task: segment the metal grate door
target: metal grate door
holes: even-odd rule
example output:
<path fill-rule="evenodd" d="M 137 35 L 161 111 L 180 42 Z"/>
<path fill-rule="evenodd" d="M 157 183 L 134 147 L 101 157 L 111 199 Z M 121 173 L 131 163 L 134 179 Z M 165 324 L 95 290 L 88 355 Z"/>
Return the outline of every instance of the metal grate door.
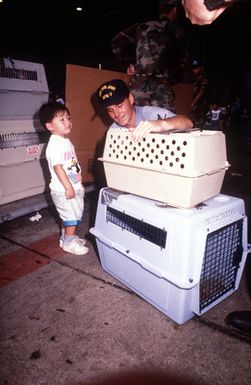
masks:
<path fill-rule="evenodd" d="M 242 219 L 217 230 L 211 233 L 207 237 L 206 246 L 202 268 L 200 284 L 200 312 L 216 300 L 235 287 L 236 277 L 240 262 L 241 262 L 243 250 L 242 241 L 243 221 Z"/>
<path fill-rule="evenodd" d="M 162 248 L 165 248 L 167 234 L 166 230 L 157 227 L 147 223 L 142 220 L 137 219 L 113 208 L 107 206 L 107 211 L 106 220 L 122 228 L 122 230 L 126 230 L 148 241 L 153 243 Z"/>

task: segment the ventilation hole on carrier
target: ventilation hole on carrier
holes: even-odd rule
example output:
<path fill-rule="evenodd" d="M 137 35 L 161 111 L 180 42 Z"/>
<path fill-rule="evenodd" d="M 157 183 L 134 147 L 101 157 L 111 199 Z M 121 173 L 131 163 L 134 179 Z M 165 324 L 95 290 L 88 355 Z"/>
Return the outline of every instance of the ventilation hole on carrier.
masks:
<path fill-rule="evenodd" d="M 129 151 L 129 155 L 133 154 L 131 153 L 133 152 Z"/>
<path fill-rule="evenodd" d="M 159 144 L 157 144 L 156 146 L 157 150 L 159 148 Z"/>
<path fill-rule="evenodd" d="M 114 138 L 113 137 L 112 133 L 110 136 L 110 139 Z"/>
<path fill-rule="evenodd" d="M 160 157 L 157 155 L 155 155 L 155 159 L 158 159 Z"/>
<path fill-rule="evenodd" d="M 109 157 L 111 157 L 111 154 L 109 152 Z"/>
<path fill-rule="evenodd" d="M 142 148 L 142 152 L 145 152 L 145 148 Z"/>
<path fill-rule="evenodd" d="M 152 141 L 152 143 L 155 143 L 155 138 L 153 138 Z"/>
<path fill-rule="evenodd" d="M 168 156 L 165 156 L 165 157 L 166 162 L 169 158 Z"/>
<path fill-rule="evenodd" d="M 141 146 L 141 142 L 138 142 L 138 146 L 140 147 Z"/>
<path fill-rule="evenodd" d="M 160 152 L 163 156 L 164 152 L 162 149 Z"/>
<path fill-rule="evenodd" d="M 154 149 L 151 149 L 151 153 L 154 153 Z"/>
<path fill-rule="evenodd" d="M 149 156 L 148 152 L 146 155 L 146 158 L 150 157 Z"/>
<path fill-rule="evenodd" d="M 174 139 L 172 142 L 173 145 L 177 143 L 176 142 Z"/>
<path fill-rule="evenodd" d="M 144 158 L 141 158 L 141 162 L 143 163 L 144 162 Z"/>
<path fill-rule="evenodd" d="M 171 161 L 169 165 L 171 166 L 169 167 L 173 167 L 173 163 Z"/>
<path fill-rule="evenodd" d="M 135 161 L 135 157 L 132 157 L 132 160 Z"/>
<path fill-rule="evenodd" d="M 182 155 L 182 157 L 185 157 L 186 155 L 187 154 L 183 152 Z"/>
<path fill-rule="evenodd" d="M 187 144 L 186 140 L 185 142 L 184 140 L 183 145 L 186 146 Z"/>
<path fill-rule="evenodd" d="M 163 163 L 161 160 L 159 163 L 162 167 Z"/>
<path fill-rule="evenodd" d="M 174 151 L 171 151 L 171 155 L 174 156 L 175 152 L 174 154 Z"/>
<path fill-rule="evenodd" d="M 117 160 L 119 156 L 120 155 L 116 155 Z"/>
<path fill-rule="evenodd" d="M 146 138 L 141 139 L 143 140 L 144 143 L 146 140 Z"/>
<path fill-rule="evenodd" d="M 184 168 L 184 164 L 181 164 L 180 167 L 181 168 L 183 169 Z"/>
<path fill-rule="evenodd" d="M 177 146 L 177 150 L 180 151 L 181 147 L 180 149 L 180 146 Z"/>
<path fill-rule="evenodd" d="M 124 160 L 128 159 L 127 158 L 126 154 L 124 157 Z"/>
<path fill-rule="evenodd" d="M 123 154 L 123 150 L 120 150 L 120 154 Z"/>
<path fill-rule="evenodd" d="M 112 148 L 112 145 L 110 143 L 109 148 Z"/>
<path fill-rule="evenodd" d="M 118 137 L 119 140 L 121 138 L 119 134 Z"/>
<path fill-rule="evenodd" d="M 164 144 L 165 143 L 165 139 L 161 139 L 163 140 L 160 142 Z"/>
<path fill-rule="evenodd" d="M 132 142 L 131 140 L 129 143 L 129 144 L 131 147 L 133 143 Z"/>
<path fill-rule="evenodd" d="M 169 150 L 170 146 L 168 145 L 167 144 L 166 149 Z"/>
<path fill-rule="evenodd" d="M 152 158 L 150 161 L 151 165 L 153 162 Z"/>
<path fill-rule="evenodd" d="M 178 162 L 179 162 L 179 158 L 176 158 L 175 161 Z"/>
<path fill-rule="evenodd" d="M 137 154 L 138 157 L 141 155 L 139 151 Z"/>
<path fill-rule="evenodd" d="M 116 144 L 116 140 L 114 140 L 113 143 Z"/>
<path fill-rule="evenodd" d="M 128 148 L 128 146 L 125 146 L 125 150 L 129 149 Z"/>
<path fill-rule="evenodd" d="M 136 147 L 133 147 L 133 151 L 136 151 Z"/>
<path fill-rule="evenodd" d="M 113 153 L 117 152 L 115 151 L 117 150 L 113 149 Z"/>
<path fill-rule="evenodd" d="M 150 143 L 147 143 L 147 147 L 150 147 Z"/>

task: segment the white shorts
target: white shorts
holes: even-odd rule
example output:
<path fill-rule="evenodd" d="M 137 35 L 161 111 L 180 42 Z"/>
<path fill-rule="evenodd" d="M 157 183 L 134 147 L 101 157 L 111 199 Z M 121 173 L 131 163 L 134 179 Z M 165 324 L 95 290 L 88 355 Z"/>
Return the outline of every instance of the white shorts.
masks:
<path fill-rule="evenodd" d="M 70 199 L 66 199 L 64 192 L 57 192 L 51 191 L 51 196 L 55 206 L 63 223 L 64 227 L 71 226 L 78 226 L 81 222 L 83 214 L 84 208 L 84 190 L 79 190 L 75 192 L 76 194 L 75 198 Z"/>

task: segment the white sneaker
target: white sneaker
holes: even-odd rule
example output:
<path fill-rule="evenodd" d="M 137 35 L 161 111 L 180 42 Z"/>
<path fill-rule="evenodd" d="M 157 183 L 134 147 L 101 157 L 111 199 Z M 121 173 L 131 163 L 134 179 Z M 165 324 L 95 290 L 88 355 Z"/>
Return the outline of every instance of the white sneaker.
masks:
<path fill-rule="evenodd" d="M 78 237 L 79 236 L 74 236 L 77 238 L 78 242 L 79 242 L 83 245 L 87 244 L 86 243 L 86 240 Z M 64 242 L 62 238 L 61 237 L 59 241 L 59 245 L 62 249 L 63 247 Z"/>
<path fill-rule="evenodd" d="M 63 247 L 62 247 L 64 251 L 77 255 L 83 255 L 88 253 L 89 251 L 90 250 L 86 247 L 80 242 L 79 242 L 77 238 L 75 237 L 73 241 L 69 244 L 68 245 L 64 244 L 63 243 Z"/>

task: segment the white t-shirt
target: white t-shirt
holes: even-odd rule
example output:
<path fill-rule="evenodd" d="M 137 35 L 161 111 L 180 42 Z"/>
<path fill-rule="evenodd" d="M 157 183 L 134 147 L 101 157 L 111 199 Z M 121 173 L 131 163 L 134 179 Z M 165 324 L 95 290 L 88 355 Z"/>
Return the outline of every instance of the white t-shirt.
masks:
<path fill-rule="evenodd" d="M 81 168 L 76 155 L 74 147 L 70 140 L 68 138 L 64 138 L 57 135 L 51 134 L 46 150 L 46 157 L 51 175 L 51 179 L 49 187 L 52 191 L 59 192 L 63 192 L 65 191 L 64 187 L 58 178 L 55 172 L 53 167 L 56 165 L 61 164 L 67 175 L 75 191 L 83 188 L 81 180 Z"/>
<path fill-rule="evenodd" d="M 219 120 L 221 112 L 221 109 L 212 109 L 211 112 L 211 117 L 212 121 L 216 121 Z"/>
<path fill-rule="evenodd" d="M 159 120 L 168 118 L 176 116 L 176 114 L 166 109 L 160 107 L 150 106 L 142 106 L 144 107 L 139 106 L 135 106 L 136 114 L 136 122 L 135 126 L 138 126 L 140 122 L 144 121 L 155 120 Z M 109 128 L 125 128 L 123 127 L 118 125 L 114 122 Z"/>

